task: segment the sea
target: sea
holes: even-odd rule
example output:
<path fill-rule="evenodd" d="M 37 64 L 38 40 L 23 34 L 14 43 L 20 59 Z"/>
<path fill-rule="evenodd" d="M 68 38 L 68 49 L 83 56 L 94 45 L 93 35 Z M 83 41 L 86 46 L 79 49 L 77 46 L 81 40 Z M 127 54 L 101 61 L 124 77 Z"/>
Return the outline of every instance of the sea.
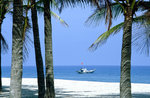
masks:
<path fill-rule="evenodd" d="M 95 69 L 97 70 L 93 73 L 83 74 L 78 74 L 76 71 L 80 70 L 81 66 L 77 65 L 65 65 L 56 65 L 58 66 L 54 66 L 54 78 L 57 79 L 73 80 L 88 81 L 105 82 L 120 82 L 120 66 L 103 66 L 101 65 L 91 66 L 89 65 L 85 67 L 90 70 L 91 69 Z M 131 82 L 134 83 L 143 83 L 150 84 L 150 66 L 132 66 L 131 69 Z M 36 68 L 35 66 L 24 66 L 23 69 L 23 78 L 35 78 L 37 77 Z M 2 66 L 2 77 L 9 78 L 10 78 L 11 68 L 10 66 Z"/>

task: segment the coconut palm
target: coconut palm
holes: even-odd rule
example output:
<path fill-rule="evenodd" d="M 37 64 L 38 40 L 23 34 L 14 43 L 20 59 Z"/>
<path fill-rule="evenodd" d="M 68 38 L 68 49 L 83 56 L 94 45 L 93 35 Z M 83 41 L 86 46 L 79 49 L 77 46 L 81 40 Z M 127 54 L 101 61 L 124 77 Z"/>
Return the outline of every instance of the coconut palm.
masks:
<path fill-rule="evenodd" d="M 7 0 L 1 0 L 0 3 L 0 92 L 2 88 L 2 84 L 1 73 L 1 58 L 2 48 L 4 49 L 2 50 L 7 50 L 8 48 L 8 46 L 4 38 L 1 33 L 2 24 L 6 14 L 8 11 L 9 10 L 9 6 L 10 2 Z M 1 43 L 2 41 L 2 45 Z"/>
<path fill-rule="evenodd" d="M 51 18 L 50 11 L 51 13 L 50 4 L 54 3 L 55 4 L 56 4 L 55 0 L 45 0 L 43 1 L 44 5 L 44 22 L 45 38 L 45 55 L 46 71 L 46 87 L 45 98 L 55 98 L 55 95 L 54 82 L 53 66 L 53 58 L 52 43 L 52 29 Z M 63 6 L 63 1 L 61 0 L 57 2 L 61 3 L 61 6 Z M 71 3 L 73 2 L 74 5 L 74 3 L 72 0 Z M 79 0 L 81 2 L 83 1 L 81 0 L 81 1 Z M 71 1 L 66 1 L 69 2 Z"/>
<path fill-rule="evenodd" d="M 51 19 L 50 10 L 51 12 L 50 7 L 50 3 L 52 3 L 52 1 L 48 0 L 44 0 L 44 28 L 45 32 L 44 30 L 45 34 L 45 55 L 46 71 L 46 87 L 45 98 L 55 98 L 54 82 L 53 66 L 53 58 L 52 43 L 52 30 Z"/>
<path fill-rule="evenodd" d="M 35 46 L 34 50 L 35 48 L 36 63 L 37 70 L 38 84 L 38 97 L 40 98 L 44 98 L 45 90 L 45 83 L 44 78 L 43 63 L 41 51 L 39 36 L 38 22 L 36 21 L 38 21 L 36 5 L 34 4 L 36 4 L 35 0 L 31 0 L 31 7 L 32 5 L 31 10 L 32 15 L 31 13 L 32 19 L 33 32 L 34 40 L 34 48 Z"/>
<path fill-rule="evenodd" d="M 45 97 L 43 96 L 45 91 L 45 86 L 44 82 L 45 84 L 44 79 L 43 69 L 42 65 L 44 65 L 40 63 L 44 62 L 42 60 L 40 46 L 39 38 L 39 34 L 37 34 L 38 32 L 37 16 L 37 11 L 42 12 L 44 11 L 43 2 L 45 1 L 41 0 L 38 1 L 36 3 L 35 0 L 31 0 L 31 6 L 29 5 L 29 1 L 27 5 L 24 5 L 25 9 L 29 10 L 29 8 L 31 8 L 33 25 L 34 39 L 34 44 L 36 49 L 35 50 L 36 54 L 35 52 L 36 58 L 37 71 L 38 75 L 37 73 L 38 80 L 38 84 L 39 96 L 37 96 L 41 98 Z M 55 13 L 49 10 L 49 14 L 53 16 L 55 18 L 59 20 L 63 25 L 68 26 L 68 24 Z M 53 0 L 52 4 L 56 6 L 56 4 Z"/>
<path fill-rule="evenodd" d="M 134 0 L 122 1 L 115 0 L 115 3 L 113 3 L 109 6 L 113 6 L 117 4 L 120 8 L 121 9 L 117 9 L 123 12 L 124 18 L 124 23 L 121 23 L 109 30 L 100 36 L 91 46 L 91 47 L 95 46 L 93 47 L 97 48 L 97 45 L 104 42 L 109 36 L 110 35 L 114 33 L 112 32 L 117 32 L 123 25 L 123 42 L 122 46 L 121 61 L 121 70 L 120 87 L 120 98 L 131 98 L 131 81 L 130 77 L 131 63 L 131 44 L 132 28 L 133 20 L 133 16 L 135 13 L 135 12 L 139 10 L 139 5 L 140 7 L 140 8 L 145 9 L 149 8 L 149 2 L 145 1 L 137 0 L 139 1 Z M 107 12 L 103 10 L 107 9 L 106 8 L 97 12 L 101 13 L 99 14 L 94 13 L 90 18 L 94 16 L 95 19 L 98 19 L 98 17 L 101 18 L 98 15 L 102 16 L 102 13 Z"/>
<path fill-rule="evenodd" d="M 13 3 L 13 28 L 12 35 L 13 33 L 12 42 L 12 58 L 11 73 L 10 90 L 10 98 L 21 98 L 21 93 L 22 77 L 22 73 L 23 57 L 23 4 L 22 0 L 14 0 Z"/>

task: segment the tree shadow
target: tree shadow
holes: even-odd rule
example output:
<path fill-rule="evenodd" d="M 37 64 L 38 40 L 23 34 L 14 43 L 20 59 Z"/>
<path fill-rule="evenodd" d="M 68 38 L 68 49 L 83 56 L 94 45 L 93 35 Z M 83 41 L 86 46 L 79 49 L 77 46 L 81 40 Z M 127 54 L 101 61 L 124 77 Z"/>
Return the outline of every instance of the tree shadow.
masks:
<path fill-rule="evenodd" d="M 2 92 L 0 92 L 0 98 L 9 98 L 9 86 L 3 86 L 2 88 Z"/>
<path fill-rule="evenodd" d="M 37 88 L 36 90 L 37 86 L 33 86 L 23 85 L 22 88 L 22 98 L 37 98 L 38 96 L 38 91 Z M 2 88 L 2 92 L 0 92 L 0 98 L 9 98 L 9 90 L 10 90 L 9 86 L 3 86 Z M 33 89 L 29 89 L 32 87 Z M 34 88 L 35 88 L 36 89 L 34 89 Z"/>
<path fill-rule="evenodd" d="M 81 94 L 76 92 L 74 94 L 74 91 L 65 91 L 65 89 L 61 88 L 57 88 L 55 89 L 56 97 L 57 98 L 75 98 L 73 97 L 78 98 L 83 97 L 85 96 Z"/>
<path fill-rule="evenodd" d="M 56 94 L 56 98 L 120 98 L 120 95 L 118 94 L 114 94 L 98 95 L 94 95 L 92 96 L 93 95 L 89 96 L 83 94 L 85 93 L 91 93 L 91 91 L 83 91 L 82 93 L 79 91 L 67 91 L 63 88 L 56 88 L 55 90 Z M 23 85 L 22 88 L 22 98 L 38 98 L 38 93 L 37 86 Z M 3 86 L 2 92 L 0 92 L 0 98 L 9 98 L 9 86 Z M 132 98 L 150 98 L 150 93 L 133 93 L 132 96 Z"/>
<path fill-rule="evenodd" d="M 105 95 L 97 95 L 93 97 L 89 97 L 92 98 L 120 98 L 120 95 L 118 94 L 109 94 Z M 150 98 L 150 93 L 133 93 L 132 96 L 132 98 Z"/>
<path fill-rule="evenodd" d="M 137 93 L 139 94 L 134 93 L 133 95 L 132 93 L 132 98 L 150 98 L 150 93 Z"/>
<path fill-rule="evenodd" d="M 22 88 L 22 98 L 38 98 L 38 90 L 37 86 L 25 85 L 23 85 Z M 32 88 L 32 89 L 31 90 L 31 88 Z"/>

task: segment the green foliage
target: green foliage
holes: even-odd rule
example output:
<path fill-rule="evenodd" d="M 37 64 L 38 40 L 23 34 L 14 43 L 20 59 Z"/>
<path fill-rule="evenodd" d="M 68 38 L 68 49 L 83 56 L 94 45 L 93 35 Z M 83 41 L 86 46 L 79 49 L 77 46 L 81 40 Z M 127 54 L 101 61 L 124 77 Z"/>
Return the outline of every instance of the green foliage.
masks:
<path fill-rule="evenodd" d="M 150 43 L 150 17 L 147 15 L 149 15 L 149 11 L 146 12 L 142 15 L 138 17 L 134 18 L 133 19 L 133 32 L 132 45 L 135 46 L 135 47 L 137 50 L 138 51 L 141 53 L 145 53 L 145 54 L 149 55 Z M 100 35 L 95 42 L 91 45 L 89 49 L 92 50 L 98 49 L 96 48 L 99 46 L 100 46 L 107 41 L 108 38 L 112 35 L 117 34 L 122 28 L 123 30 L 124 24 L 124 22 L 121 23 L 113 27 L 109 30 Z"/>
<path fill-rule="evenodd" d="M 141 16 L 139 18 L 135 19 L 135 23 L 133 23 L 137 26 L 136 27 L 133 31 L 133 38 L 132 43 L 134 47 L 135 45 L 135 47 L 138 52 L 146 54 L 148 56 L 149 56 L 150 46 L 150 15 L 149 17 L 150 12 L 148 11 L 146 12 Z"/>
<path fill-rule="evenodd" d="M 138 11 L 140 10 L 144 11 L 146 10 L 148 11 L 143 14 L 143 15 L 133 18 L 133 25 L 134 23 L 133 27 L 137 28 L 136 29 L 141 29 L 141 27 L 143 31 L 140 32 L 146 31 L 144 32 L 146 33 L 142 35 L 148 35 L 146 36 L 150 35 L 148 34 L 146 29 L 149 27 L 150 23 L 150 14 L 149 10 L 150 6 L 150 2 L 146 1 L 141 1 L 140 3 L 140 0 L 136 1 L 137 0 L 133 0 L 131 4 L 131 6 L 134 11 Z M 96 41 L 90 46 L 90 49 L 95 49 L 93 50 L 97 49 L 98 46 L 104 43 L 108 39 L 110 35 L 115 34 L 121 30 L 123 28 L 124 24 L 125 23 L 121 23 L 113 27 L 109 30 L 100 35 Z M 103 21 L 104 18 L 105 20 L 108 13 L 107 12 L 107 8 L 108 7 L 104 6 L 102 7 L 100 8 L 102 9 L 96 9 L 92 15 L 86 20 L 86 24 L 90 25 L 93 24 L 96 26 Z M 116 19 L 120 15 L 125 13 L 125 3 L 123 2 L 121 3 L 120 1 L 116 0 L 115 1 L 117 2 L 115 3 L 111 3 L 110 7 L 111 7 L 112 14 L 112 18 Z M 143 43 L 145 43 L 144 47 L 148 46 L 146 47 L 150 46 L 150 45 L 148 45 L 146 45 L 146 41 L 147 43 L 148 44 L 148 42 L 149 42 L 148 39 Z M 138 36 L 139 37 L 134 36 L 137 37 L 134 40 L 138 38 L 140 39 L 140 37 Z M 139 45 L 141 48 L 139 49 L 145 49 Z M 133 29 L 133 33 L 134 31 L 135 29 Z M 150 37 L 147 37 L 144 39 L 148 38 Z M 139 35 L 141 34 L 137 34 Z M 139 8 L 136 8 L 137 7 Z"/>
<path fill-rule="evenodd" d="M 106 42 L 106 40 L 111 36 L 109 35 L 116 34 L 123 28 L 124 24 L 125 23 L 121 23 L 113 27 L 99 36 L 95 42 L 91 45 L 89 49 L 95 49 L 93 50 L 97 49 L 97 47 L 105 42 Z"/>
<path fill-rule="evenodd" d="M 1 0 L 0 3 L 0 24 L 2 24 L 5 17 L 5 16 L 9 11 L 10 10 L 9 6 L 11 1 L 9 0 Z M 7 45 L 6 41 L 3 36 L 1 32 L 0 33 L 0 39 L 2 42 L 2 50 L 3 52 L 7 52 L 8 48 L 8 43 Z M 1 26 L 0 28 L 2 28 L 2 25 Z M 1 43 L 0 42 L 0 44 L 1 44 Z"/>
<path fill-rule="evenodd" d="M 0 32 L 1 45 L 2 47 L 1 48 L 3 53 L 7 52 L 8 48 L 8 45 L 5 39 L 1 33 Z"/>
<path fill-rule="evenodd" d="M 55 18 L 59 20 L 61 24 L 62 24 L 67 27 L 68 27 L 68 24 L 59 16 L 55 13 L 51 11 L 51 15 Z"/>
<path fill-rule="evenodd" d="M 133 10 L 136 3 L 136 0 L 133 0 L 131 6 L 132 11 Z"/>
<path fill-rule="evenodd" d="M 134 31 L 133 36 L 133 41 L 132 42 L 134 43 L 132 43 L 135 48 L 138 52 L 146 54 L 148 56 L 149 56 L 150 42 L 150 26 L 148 27 L 139 28 L 139 29 Z"/>
<path fill-rule="evenodd" d="M 26 59 L 28 56 L 28 51 L 29 51 L 28 47 L 32 42 L 33 44 L 33 42 L 30 37 L 30 32 L 31 26 L 30 21 L 28 17 L 28 11 L 32 8 L 30 7 L 36 6 L 37 10 L 40 12 L 44 12 L 44 8 L 43 5 L 44 1 L 42 0 L 38 0 L 35 5 L 33 5 L 31 6 L 30 0 L 26 0 L 28 1 L 24 2 L 25 5 L 23 5 L 24 11 L 24 15 L 26 16 L 23 17 L 24 21 L 23 26 L 24 24 L 23 33 L 23 42 L 24 40 L 23 47 L 23 53 L 24 51 L 23 56 L 23 60 L 27 60 Z M 60 21 L 60 23 L 64 25 L 64 26 L 68 26 L 68 24 L 59 16 L 55 13 L 51 11 L 52 12 L 50 12 L 52 16 Z M 53 0 L 50 2 L 51 6 L 56 6 L 57 9 L 57 5 L 55 1 L 55 0 Z"/>
<path fill-rule="evenodd" d="M 54 0 L 57 2 L 59 9 L 60 12 L 62 12 L 62 9 L 69 7 L 73 7 L 80 6 L 84 8 L 87 6 L 95 7 L 99 9 L 101 8 L 99 7 L 103 5 L 104 6 L 106 2 L 110 1 L 108 0 Z"/>
<path fill-rule="evenodd" d="M 88 17 L 87 21 L 86 19 L 86 24 L 90 25 L 94 25 L 93 24 L 96 26 L 98 26 L 103 20 L 103 18 L 104 20 L 107 14 L 107 7 L 103 7 L 99 10 L 100 9 L 96 9 L 92 15 Z M 116 3 L 113 3 L 111 7 L 112 14 L 112 18 L 116 19 L 117 18 L 123 13 L 123 8 L 122 10 L 121 6 Z"/>

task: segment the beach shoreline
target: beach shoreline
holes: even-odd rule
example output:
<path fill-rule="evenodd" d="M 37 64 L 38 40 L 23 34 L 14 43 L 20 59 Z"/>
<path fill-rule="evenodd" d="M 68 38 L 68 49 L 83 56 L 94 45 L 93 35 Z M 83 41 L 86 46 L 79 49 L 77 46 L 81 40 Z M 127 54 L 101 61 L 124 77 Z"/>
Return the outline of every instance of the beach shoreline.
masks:
<path fill-rule="evenodd" d="M 59 79 L 55 79 L 54 82 L 55 82 L 55 86 L 56 98 L 119 98 L 119 83 L 113 82 L 104 82 L 86 81 L 68 80 Z M 22 81 L 22 98 L 37 98 L 38 93 L 37 80 L 36 78 L 23 78 Z M 150 98 L 150 84 L 136 83 L 132 83 L 132 92 L 133 98 Z M 8 98 L 9 96 L 9 90 L 10 82 L 10 78 L 2 78 L 3 92 L 0 93 L 0 98 Z"/>

